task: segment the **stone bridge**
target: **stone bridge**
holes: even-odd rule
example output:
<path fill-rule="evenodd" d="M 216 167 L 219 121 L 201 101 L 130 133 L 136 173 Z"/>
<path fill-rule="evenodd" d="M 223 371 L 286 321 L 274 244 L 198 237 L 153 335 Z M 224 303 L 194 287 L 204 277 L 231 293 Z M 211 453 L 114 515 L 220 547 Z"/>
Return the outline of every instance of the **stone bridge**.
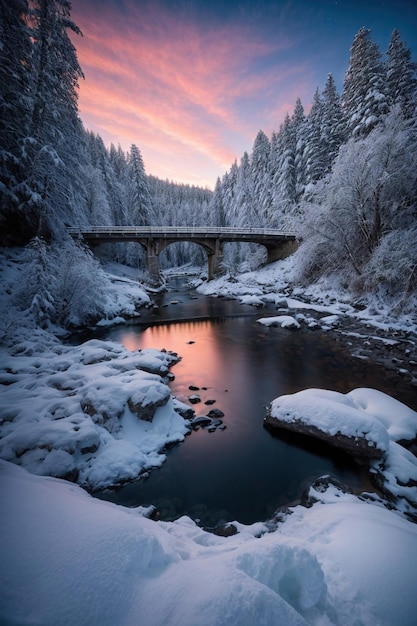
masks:
<path fill-rule="evenodd" d="M 161 279 L 158 256 L 170 244 L 181 241 L 193 242 L 203 247 L 207 254 L 208 260 L 208 281 L 220 273 L 223 259 L 223 243 L 228 242 L 250 242 L 263 245 L 267 251 L 267 264 L 290 255 L 297 247 L 298 243 L 296 234 L 275 229 L 220 227 L 189 227 L 107 226 L 90 226 L 88 227 L 72 227 L 67 229 L 72 238 L 81 238 L 92 247 L 105 243 L 126 242 L 136 242 L 143 246 L 147 254 L 147 268 L 152 279 L 159 283 Z"/>

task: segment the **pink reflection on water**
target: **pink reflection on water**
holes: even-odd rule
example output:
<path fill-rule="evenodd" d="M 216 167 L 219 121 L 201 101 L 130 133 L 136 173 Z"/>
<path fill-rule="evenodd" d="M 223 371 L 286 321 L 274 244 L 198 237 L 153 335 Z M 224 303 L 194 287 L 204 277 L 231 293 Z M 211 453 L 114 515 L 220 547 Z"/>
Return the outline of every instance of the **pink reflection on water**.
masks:
<path fill-rule="evenodd" d="M 220 367 L 219 345 L 212 324 L 206 320 L 201 322 L 187 322 L 151 327 L 140 333 L 128 330 L 120 335 L 118 339 L 127 349 L 131 350 L 151 348 L 164 349 L 178 353 L 182 358 L 181 363 L 175 366 L 174 371 L 175 375 L 180 369 L 182 379 L 192 379 L 213 377 Z"/>
<path fill-rule="evenodd" d="M 248 406 L 248 415 L 245 415 L 245 395 L 254 393 L 252 378 L 248 370 L 249 364 L 242 356 L 239 342 L 229 341 L 222 336 L 213 321 L 193 321 L 150 327 L 140 333 L 124 328 L 116 339 L 129 350 L 152 348 L 163 349 L 176 352 L 182 360 L 171 369 L 176 378 L 170 385 L 173 394 L 180 401 L 191 405 L 188 399 L 190 395 L 198 394 L 202 401 L 192 406 L 197 416 L 206 414 L 213 408 L 218 408 L 224 412 L 224 420 L 227 430 L 212 433 L 203 430 L 193 434 L 194 445 L 205 448 L 208 455 L 211 448 L 214 454 L 219 443 L 218 437 L 221 437 L 223 445 L 233 435 L 233 447 L 235 451 L 238 439 L 245 446 L 249 444 L 245 439 L 252 415 Z M 214 405 L 205 405 L 206 400 L 215 400 Z M 199 390 L 190 390 L 189 385 L 195 385 Z M 259 419 L 259 427 L 263 424 Z"/>

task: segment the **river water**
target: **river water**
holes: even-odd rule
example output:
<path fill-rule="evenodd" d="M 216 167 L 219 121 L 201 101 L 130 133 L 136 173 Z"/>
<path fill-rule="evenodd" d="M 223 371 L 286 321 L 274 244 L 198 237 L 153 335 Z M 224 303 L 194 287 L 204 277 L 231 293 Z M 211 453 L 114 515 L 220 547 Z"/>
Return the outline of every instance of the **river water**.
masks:
<path fill-rule="evenodd" d="M 213 432 L 201 429 L 193 432 L 184 441 L 167 452 L 168 459 L 161 468 L 152 471 L 147 479 L 139 479 L 117 490 L 106 490 L 95 495 L 128 506 L 155 504 L 163 520 L 172 520 L 187 514 L 206 527 L 234 519 L 246 524 L 267 519 L 278 507 L 298 500 L 307 484 L 326 472 L 351 486 L 358 487 L 366 481 L 364 471 L 343 453 L 314 441 L 296 443 L 292 437 L 273 435 L 262 426 L 267 405 L 277 396 L 310 387 L 326 388 L 346 392 L 353 388 L 366 386 L 388 391 L 391 383 L 379 366 L 352 357 L 346 346 L 335 341 L 333 333 L 305 330 L 291 331 L 279 328 L 267 328 L 255 322 L 260 316 L 276 314 L 272 305 L 261 310 L 229 300 L 205 297 L 174 283 L 166 294 L 159 296 L 159 309 L 151 312 L 147 321 L 150 325 L 130 325 L 107 330 L 104 338 L 119 342 L 131 350 L 150 347 L 177 352 L 183 359 L 171 369 L 176 379 L 170 383 L 173 395 L 187 403 L 189 395 L 198 394 L 202 401 L 193 406 L 197 416 L 205 414 L 214 407 L 223 410 L 226 429 Z M 190 391 L 190 385 L 199 389 Z"/>

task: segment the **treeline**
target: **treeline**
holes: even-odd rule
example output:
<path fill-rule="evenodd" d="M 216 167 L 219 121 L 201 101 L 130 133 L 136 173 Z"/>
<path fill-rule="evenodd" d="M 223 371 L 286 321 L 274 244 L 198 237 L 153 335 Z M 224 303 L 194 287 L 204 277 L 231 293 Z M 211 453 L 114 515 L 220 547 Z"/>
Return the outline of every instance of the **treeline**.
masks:
<path fill-rule="evenodd" d="M 288 114 L 279 129 L 269 139 L 261 129 L 255 140 L 251 154 L 244 153 L 239 164 L 235 162 L 230 170 L 216 185 L 214 204 L 219 219 L 226 224 L 269 226 L 282 227 L 298 207 L 301 200 L 310 197 L 318 181 L 331 172 L 340 147 L 351 139 L 361 140 L 380 124 L 392 108 L 397 105 L 404 119 L 414 124 L 416 120 L 417 92 L 416 64 L 412 61 L 410 51 L 402 41 L 397 30 L 393 31 L 384 62 L 376 44 L 371 41 L 369 29 L 362 28 L 355 37 L 352 45 L 349 66 L 346 72 L 342 95 L 338 94 L 333 77 L 329 74 L 323 91 L 316 90 L 310 112 L 306 116 L 300 98 L 296 103 L 292 116 Z"/>
<path fill-rule="evenodd" d="M 100 137 L 84 129 L 78 114 L 78 82 L 84 78 L 68 33 L 82 34 L 71 18 L 71 3 L 64 0 L 0 0 L 0 246 L 26 246 L 25 256 L 27 267 L 23 280 L 15 288 L 14 305 L 27 312 L 35 322 L 45 327 L 52 323 L 67 326 L 95 321 L 112 308 L 108 300 L 109 289 L 102 269 L 90 252 L 74 242 L 67 234 L 66 225 L 125 224 L 171 223 L 185 220 L 185 214 L 206 212 L 211 195 L 210 191 L 161 181 L 146 175 L 140 150 L 134 144 L 127 153 L 114 146 L 107 149 Z M 118 244 L 103 251 L 106 256 L 145 268 L 139 246 Z M 182 250 L 172 250 L 173 262 L 179 262 Z"/>

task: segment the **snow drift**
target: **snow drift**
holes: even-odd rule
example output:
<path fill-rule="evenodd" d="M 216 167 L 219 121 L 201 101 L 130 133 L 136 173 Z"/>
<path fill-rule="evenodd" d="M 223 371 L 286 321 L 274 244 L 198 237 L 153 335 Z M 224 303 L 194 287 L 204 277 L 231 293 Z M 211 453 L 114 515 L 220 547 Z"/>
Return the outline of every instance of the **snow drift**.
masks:
<path fill-rule="evenodd" d="M 311 509 L 296 506 L 276 531 L 255 538 L 251 527 L 240 526 L 241 533 L 228 538 L 214 536 L 201 529 L 186 517 L 173 522 L 155 522 L 145 518 L 142 509 L 130 509 L 94 499 L 79 487 L 59 479 L 35 476 L 15 465 L 0 461 L 0 495 L 4 512 L 0 520 L 1 587 L 3 599 L 0 610 L 0 622 L 6 624 L 40 623 L 44 625 L 103 626 L 146 624 L 150 626 L 193 626 L 197 624 L 243 626 L 282 624 L 289 626 L 336 624 L 350 625 L 413 626 L 417 610 L 415 582 L 417 576 L 417 526 L 377 503 L 364 502 L 331 486 L 324 493 L 312 492 L 317 501 Z"/>

